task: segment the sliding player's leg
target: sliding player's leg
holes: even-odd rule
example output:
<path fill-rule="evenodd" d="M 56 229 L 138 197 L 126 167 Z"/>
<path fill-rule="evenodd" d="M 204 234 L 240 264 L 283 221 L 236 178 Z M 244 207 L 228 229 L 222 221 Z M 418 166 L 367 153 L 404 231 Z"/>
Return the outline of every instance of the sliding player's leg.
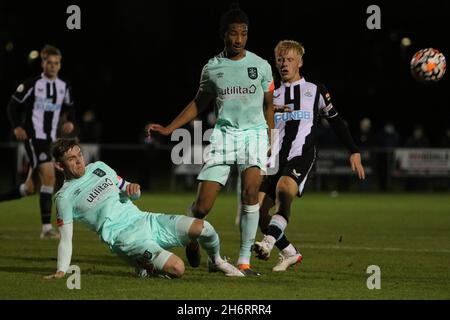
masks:
<path fill-rule="evenodd" d="M 161 248 L 156 244 L 154 243 L 144 248 L 148 248 L 141 256 L 136 257 L 136 272 L 139 277 L 162 277 L 170 279 L 179 278 L 183 276 L 185 271 L 185 265 L 181 258 L 167 250 Z"/>
<path fill-rule="evenodd" d="M 158 246 L 164 250 L 168 250 L 174 247 L 184 246 L 190 241 L 198 241 L 203 249 L 207 252 L 210 271 L 220 271 L 224 273 L 228 276 L 243 276 L 243 274 L 236 268 L 221 258 L 220 251 L 220 242 L 218 234 L 208 221 L 180 215 L 152 214 L 148 214 L 148 218 L 151 222 L 151 235 L 154 241 Z M 155 269 L 164 273 L 170 276 L 177 275 L 185 265 L 181 266 L 178 258 L 164 260 L 164 265 L 160 260 L 164 258 L 168 253 L 159 253 L 160 257 L 155 259 L 153 263 Z M 141 248 L 151 248 L 149 243 Z M 156 249 L 149 249 L 151 254 Z"/>
<path fill-rule="evenodd" d="M 177 278 L 181 277 L 184 273 L 185 268 L 182 260 L 167 249 L 171 247 L 181 245 L 176 235 L 175 224 L 175 220 L 177 216 L 160 214 L 146 213 L 136 210 L 127 212 L 124 216 L 127 219 L 121 222 L 123 226 L 118 233 L 115 229 L 102 230 L 111 237 L 111 250 L 128 263 L 135 268 L 136 274 L 140 277 L 154 277 Z"/>
<path fill-rule="evenodd" d="M 220 240 L 218 235 L 213 226 L 209 222 L 204 220 L 181 216 L 178 219 L 176 225 L 177 232 L 183 245 L 189 241 L 187 238 L 194 241 L 198 241 L 199 245 L 208 253 L 208 263 L 209 271 L 212 272 L 220 271 L 229 276 L 244 276 L 238 269 L 221 257 L 220 252 Z"/>

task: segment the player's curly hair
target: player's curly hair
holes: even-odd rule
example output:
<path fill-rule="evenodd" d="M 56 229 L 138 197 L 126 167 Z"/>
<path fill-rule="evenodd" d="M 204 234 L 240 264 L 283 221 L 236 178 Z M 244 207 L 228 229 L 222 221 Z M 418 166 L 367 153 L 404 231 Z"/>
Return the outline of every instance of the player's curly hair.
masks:
<path fill-rule="evenodd" d="M 292 50 L 295 52 L 302 58 L 305 53 L 305 49 L 303 45 L 301 43 L 294 40 L 281 40 L 283 41 L 279 41 L 274 50 L 275 54 L 275 56 L 278 54 L 282 54 Z"/>
<path fill-rule="evenodd" d="M 46 45 L 41 49 L 40 56 L 42 60 L 46 60 L 49 56 L 54 55 L 56 55 L 62 57 L 61 51 L 57 48 L 51 45 Z"/>
<path fill-rule="evenodd" d="M 81 146 L 79 145 L 79 141 L 76 137 L 71 139 L 58 139 L 52 143 L 51 148 L 51 152 L 56 162 L 62 162 L 64 154 L 71 149 L 76 146 Z"/>
<path fill-rule="evenodd" d="M 224 37 L 225 33 L 228 29 L 230 24 L 237 23 L 243 23 L 247 25 L 248 26 L 249 25 L 249 21 L 248 17 L 245 12 L 241 10 L 238 3 L 235 2 L 230 5 L 230 9 L 224 13 L 221 17 L 220 22 L 220 33 L 221 37 Z"/>

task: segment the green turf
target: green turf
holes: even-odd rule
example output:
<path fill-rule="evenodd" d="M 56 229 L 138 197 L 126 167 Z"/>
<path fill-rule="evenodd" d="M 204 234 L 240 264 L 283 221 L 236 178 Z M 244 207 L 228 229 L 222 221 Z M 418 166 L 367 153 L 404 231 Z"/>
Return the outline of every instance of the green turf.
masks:
<path fill-rule="evenodd" d="M 450 198 L 448 194 L 433 195 L 409 194 L 341 194 L 334 198 L 326 194 L 309 194 L 294 202 L 292 216 L 287 235 L 299 248 L 304 256 L 302 264 L 283 273 L 272 273 L 271 268 L 276 262 L 276 248 L 268 263 L 252 259 L 253 267 L 264 274 L 260 277 L 228 278 L 220 274 L 208 274 L 204 255 L 200 267 L 196 269 L 187 267 L 184 277 L 176 280 L 152 279 L 139 279 L 134 277 L 130 268 L 108 251 L 95 234 L 76 223 L 74 233 L 74 249 L 72 263 L 81 266 L 81 290 L 68 290 L 65 280 L 46 281 L 41 278 L 55 270 L 57 241 L 39 239 L 40 225 L 37 196 L 17 201 L 0 203 L 0 299 L 450 299 Z M 234 262 L 237 257 L 239 242 L 239 232 L 234 222 L 236 204 L 235 195 L 222 193 L 208 219 L 218 229 L 222 242 L 222 254 L 230 257 Z M 183 213 L 194 198 L 193 194 L 154 195 L 143 195 L 137 203 L 139 207 L 153 212 Z M 366 270 L 368 265 L 378 265 L 381 269 L 381 290 L 368 290 L 366 284 L 367 277 Z M 178 248 L 173 251 L 184 259 L 183 249 Z"/>

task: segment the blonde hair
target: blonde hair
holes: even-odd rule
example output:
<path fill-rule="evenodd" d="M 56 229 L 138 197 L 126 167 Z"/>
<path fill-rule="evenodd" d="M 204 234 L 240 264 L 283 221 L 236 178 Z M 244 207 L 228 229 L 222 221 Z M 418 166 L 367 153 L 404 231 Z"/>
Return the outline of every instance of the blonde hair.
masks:
<path fill-rule="evenodd" d="M 292 50 L 295 52 L 302 58 L 305 53 L 305 49 L 302 44 L 294 40 L 281 40 L 276 46 L 274 50 L 275 56 L 278 54 L 278 55 L 286 53 Z"/>
<path fill-rule="evenodd" d="M 52 55 L 56 55 L 62 57 L 61 51 L 57 48 L 53 46 L 49 45 L 45 45 L 41 51 L 40 54 L 42 60 L 46 60 L 48 57 Z"/>

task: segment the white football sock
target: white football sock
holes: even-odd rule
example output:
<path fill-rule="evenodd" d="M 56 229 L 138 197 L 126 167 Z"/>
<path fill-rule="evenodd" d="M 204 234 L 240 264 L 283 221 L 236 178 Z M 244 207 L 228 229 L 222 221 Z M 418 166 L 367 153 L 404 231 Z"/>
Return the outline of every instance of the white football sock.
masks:
<path fill-rule="evenodd" d="M 289 244 L 287 247 L 282 250 L 282 251 L 285 255 L 290 256 L 297 254 L 297 250 L 295 248 L 292 244 Z"/>
<path fill-rule="evenodd" d="M 42 227 L 42 232 L 45 233 L 53 229 L 52 224 L 43 224 Z"/>

